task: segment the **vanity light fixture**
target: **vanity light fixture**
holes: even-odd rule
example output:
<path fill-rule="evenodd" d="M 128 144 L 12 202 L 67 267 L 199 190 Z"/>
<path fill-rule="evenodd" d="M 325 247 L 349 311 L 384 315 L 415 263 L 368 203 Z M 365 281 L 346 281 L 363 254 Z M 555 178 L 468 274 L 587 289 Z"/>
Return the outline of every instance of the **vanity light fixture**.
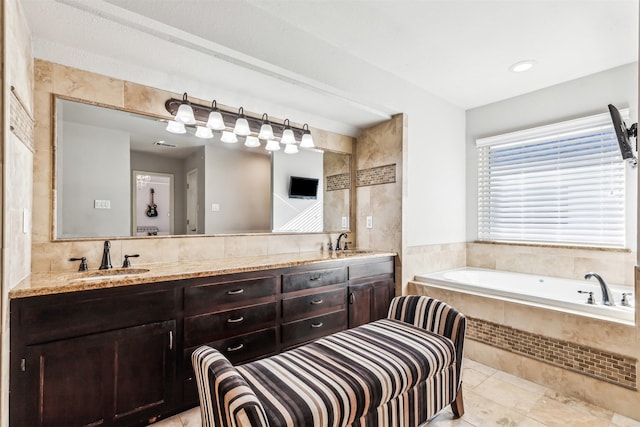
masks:
<path fill-rule="evenodd" d="M 303 133 L 300 144 L 300 147 L 305 148 L 313 148 L 314 144 L 312 136 L 310 132 L 308 124 L 305 123 L 302 128 L 304 133 Z"/>
<path fill-rule="evenodd" d="M 214 137 L 212 130 L 210 128 L 201 126 L 196 126 L 196 130 L 195 135 L 196 137 L 206 139 L 210 139 Z"/>
<path fill-rule="evenodd" d="M 259 138 L 265 140 L 270 140 L 275 138 L 271 124 L 269 122 L 267 113 L 262 114 L 262 123 L 258 137 Z"/>
<path fill-rule="evenodd" d="M 222 131 L 221 141 L 225 143 L 237 143 L 238 141 L 236 134 L 232 132 L 226 131 Z"/>
<path fill-rule="evenodd" d="M 170 120 L 167 124 L 166 130 L 171 133 L 178 134 L 185 134 L 186 132 L 185 124 L 174 120 Z"/>
<path fill-rule="evenodd" d="M 186 133 L 185 125 L 190 128 L 196 128 L 196 136 L 208 139 L 217 133 L 222 132 L 221 140 L 226 143 L 233 143 L 238 142 L 238 136 L 245 137 L 244 141 L 245 145 L 252 147 L 260 146 L 260 141 L 256 143 L 255 136 L 266 141 L 265 149 L 269 151 L 275 151 L 280 149 L 280 143 L 287 145 L 296 145 L 287 150 L 287 153 L 298 152 L 297 141 L 301 141 L 299 145 L 304 148 L 314 147 L 309 127 L 306 123 L 304 127 L 292 126 L 288 118 L 283 123 L 271 122 L 266 112 L 259 118 L 253 115 L 245 116 L 243 107 L 238 108 L 237 112 L 226 107 L 218 108 L 217 101 L 213 100 L 210 106 L 190 102 L 186 92 L 181 99 L 171 98 L 165 102 L 165 108 L 175 118 L 167 124 L 167 130 L 174 133 Z M 228 131 L 227 123 L 234 123 L 233 132 Z M 206 122 L 206 127 L 201 124 Z M 213 131 L 210 135 L 208 130 Z"/>
<path fill-rule="evenodd" d="M 259 138 L 251 135 L 247 135 L 249 136 L 246 136 L 244 145 L 247 147 L 253 148 L 261 146 L 260 145 Z"/>
<path fill-rule="evenodd" d="M 238 117 L 236 121 L 233 133 L 240 136 L 246 136 L 251 134 L 251 130 L 248 123 L 247 119 L 246 119 L 243 111 L 243 107 L 240 107 L 238 111 Z"/>
<path fill-rule="evenodd" d="M 532 60 L 523 60 L 525 61 L 520 61 L 514 64 L 509 67 L 509 70 L 515 73 L 519 73 L 524 72 L 529 70 L 534 66 L 536 61 Z"/>
<path fill-rule="evenodd" d="M 188 101 L 188 97 L 186 91 L 183 95 L 183 98 L 175 117 L 175 120 L 184 124 L 192 125 L 196 123 L 193 109 Z"/>
<path fill-rule="evenodd" d="M 276 151 L 280 150 L 280 145 L 278 141 L 274 139 L 270 140 L 269 140 L 266 145 L 265 148 L 267 151 Z"/>
<path fill-rule="evenodd" d="M 217 107 L 216 99 L 212 101 L 211 111 L 209 114 L 207 122 L 206 127 L 213 130 L 221 131 L 226 128 L 222 115 Z"/>
<path fill-rule="evenodd" d="M 294 134 L 291 128 L 290 124 L 289 119 L 285 119 L 284 124 L 284 130 L 282 135 L 281 142 L 284 144 L 294 144 L 296 143 Z"/>

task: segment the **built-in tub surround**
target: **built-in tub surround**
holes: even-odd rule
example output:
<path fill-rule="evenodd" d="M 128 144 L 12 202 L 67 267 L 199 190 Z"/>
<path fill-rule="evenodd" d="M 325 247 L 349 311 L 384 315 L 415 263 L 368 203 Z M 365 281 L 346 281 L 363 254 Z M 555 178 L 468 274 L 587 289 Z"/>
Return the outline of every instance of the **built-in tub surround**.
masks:
<path fill-rule="evenodd" d="M 555 389 L 562 392 L 619 412 L 633 418 L 640 419 L 640 408 L 637 404 L 637 356 L 639 352 L 635 325 L 608 321 L 602 319 L 524 303 L 497 296 L 482 296 L 462 290 L 447 289 L 440 285 L 411 281 L 407 289 L 409 294 L 427 295 L 443 300 L 456 307 L 469 318 L 469 330 L 465 356 L 469 358 Z"/>
<path fill-rule="evenodd" d="M 585 316 L 632 325 L 634 324 L 635 304 L 633 300 L 633 287 L 617 285 L 608 283 L 613 295 L 615 305 L 611 306 L 603 305 L 601 288 L 597 281 L 564 279 L 542 275 L 528 274 L 466 267 L 463 268 L 415 276 L 417 281 L 422 282 L 452 290 L 472 293 L 476 295 L 481 295 L 500 297 L 522 303 Z M 623 294 L 629 295 L 630 306 L 622 306 Z M 589 291 L 595 300 L 594 304 L 587 304 Z"/>

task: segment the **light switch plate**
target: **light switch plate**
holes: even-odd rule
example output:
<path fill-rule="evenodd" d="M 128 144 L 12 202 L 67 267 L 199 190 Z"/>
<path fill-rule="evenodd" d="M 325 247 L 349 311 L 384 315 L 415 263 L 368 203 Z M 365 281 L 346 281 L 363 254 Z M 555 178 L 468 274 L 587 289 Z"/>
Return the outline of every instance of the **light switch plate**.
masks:
<path fill-rule="evenodd" d="M 95 200 L 94 201 L 94 208 L 97 209 L 110 209 L 110 200 L 101 200 L 97 199 Z"/>
<path fill-rule="evenodd" d="M 211 206 L 211 210 L 212 212 L 216 212 L 220 211 L 220 205 L 216 203 L 213 203 Z"/>
<path fill-rule="evenodd" d="M 373 228 L 372 221 L 372 216 L 367 216 L 366 219 L 366 227 L 370 229 Z"/>
<path fill-rule="evenodd" d="M 347 216 L 342 216 L 341 225 L 341 226 L 343 230 L 348 229 L 349 225 L 348 218 Z"/>

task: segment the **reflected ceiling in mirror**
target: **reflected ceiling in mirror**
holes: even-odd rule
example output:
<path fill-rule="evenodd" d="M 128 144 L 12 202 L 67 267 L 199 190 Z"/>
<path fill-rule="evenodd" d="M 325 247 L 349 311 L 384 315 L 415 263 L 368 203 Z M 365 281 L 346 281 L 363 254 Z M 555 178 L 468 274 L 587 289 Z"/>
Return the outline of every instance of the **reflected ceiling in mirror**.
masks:
<path fill-rule="evenodd" d="M 303 157 L 318 159 L 323 166 L 316 168 L 320 185 L 316 210 L 320 225 L 312 231 L 334 231 L 349 229 L 350 204 L 351 158 L 349 154 L 300 149 L 300 163 L 293 156 L 278 152 L 274 155 L 265 150 L 264 140 L 258 147 L 246 147 L 242 136 L 237 143 L 221 142 L 221 132 L 215 132 L 212 139 L 195 138 L 196 127 L 187 127 L 187 134 L 176 135 L 166 131 L 166 120 L 129 112 L 58 98 L 56 102 L 56 176 L 55 239 L 106 238 L 133 236 L 268 233 L 273 231 L 310 232 L 295 218 L 296 201 L 287 197 L 288 188 L 279 188 L 289 184 L 290 174 L 301 175 L 300 168 L 282 167 L 277 165 L 301 163 Z M 279 216 L 284 209 L 274 206 L 287 206 L 287 230 L 275 225 L 283 222 Z M 288 161 L 274 161 L 288 156 Z"/>

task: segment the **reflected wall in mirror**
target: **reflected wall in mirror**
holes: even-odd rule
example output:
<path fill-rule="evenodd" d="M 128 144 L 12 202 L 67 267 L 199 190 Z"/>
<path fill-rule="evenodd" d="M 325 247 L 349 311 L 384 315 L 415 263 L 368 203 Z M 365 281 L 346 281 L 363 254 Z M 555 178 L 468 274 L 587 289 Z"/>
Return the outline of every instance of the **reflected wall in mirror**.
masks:
<path fill-rule="evenodd" d="M 187 134 L 177 135 L 166 132 L 166 121 L 143 115 L 57 98 L 56 103 L 56 207 L 56 239 L 90 238 L 109 238 L 131 236 L 205 234 L 242 234 L 246 233 L 335 231 L 348 229 L 348 219 L 350 215 L 350 180 L 351 160 L 351 155 L 312 149 L 289 155 L 280 151 L 272 154 L 261 147 L 246 148 L 241 137 L 236 144 L 221 143 L 219 132 L 211 140 L 194 137 L 195 129 L 188 129 Z M 318 178 L 318 191 L 315 199 L 300 199 L 289 195 L 290 176 Z M 344 188 L 335 187 L 338 180 Z"/>

